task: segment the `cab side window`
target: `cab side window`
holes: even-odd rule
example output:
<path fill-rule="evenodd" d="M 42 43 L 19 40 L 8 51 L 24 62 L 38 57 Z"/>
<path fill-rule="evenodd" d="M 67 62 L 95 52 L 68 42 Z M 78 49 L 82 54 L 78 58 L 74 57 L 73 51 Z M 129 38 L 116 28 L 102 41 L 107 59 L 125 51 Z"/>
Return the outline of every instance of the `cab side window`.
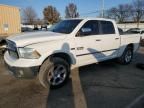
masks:
<path fill-rule="evenodd" d="M 98 35 L 99 33 L 99 22 L 94 20 L 90 20 L 92 21 L 87 21 L 81 28 L 79 32 L 81 36 L 85 36 Z"/>

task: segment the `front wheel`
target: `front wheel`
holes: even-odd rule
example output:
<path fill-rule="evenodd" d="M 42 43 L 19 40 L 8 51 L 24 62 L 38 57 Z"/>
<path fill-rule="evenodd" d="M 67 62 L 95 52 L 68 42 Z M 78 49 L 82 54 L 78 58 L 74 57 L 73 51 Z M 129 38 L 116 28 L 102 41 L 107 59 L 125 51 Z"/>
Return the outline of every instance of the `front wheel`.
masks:
<path fill-rule="evenodd" d="M 70 67 L 68 63 L 63 59 L 58 57 L 53 57 L 55 58 L 48 59 L 43 63 L 40 69 L 39 76 L 39 80 L 42 85 L 47 88 L 48 87 L 53 88 L 57 88 L 63 86 L 66 82 L 69 76 L 70 72 Z"/>
<path fill-rule="evenodd" d="M 133 55 L 133 51 L 131 47 L 127 47 L 124 52 L 122 56 L 118 59 L 120 63 L 125 65 L 130 63 L 132 61 Z"/>

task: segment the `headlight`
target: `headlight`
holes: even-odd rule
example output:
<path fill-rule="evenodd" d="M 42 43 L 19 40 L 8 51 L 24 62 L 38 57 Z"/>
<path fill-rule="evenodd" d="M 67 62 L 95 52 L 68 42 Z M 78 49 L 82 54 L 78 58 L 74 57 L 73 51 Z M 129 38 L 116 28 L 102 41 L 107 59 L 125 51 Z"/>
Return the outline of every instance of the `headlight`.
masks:
<path fill-rule="evenodd" d="M 40 58 L 41 55 L 34 49 L 30 48 L 18 48 L 19 52 L 19 54 L 20 58 L 31 59 L 36 59 Z"/>

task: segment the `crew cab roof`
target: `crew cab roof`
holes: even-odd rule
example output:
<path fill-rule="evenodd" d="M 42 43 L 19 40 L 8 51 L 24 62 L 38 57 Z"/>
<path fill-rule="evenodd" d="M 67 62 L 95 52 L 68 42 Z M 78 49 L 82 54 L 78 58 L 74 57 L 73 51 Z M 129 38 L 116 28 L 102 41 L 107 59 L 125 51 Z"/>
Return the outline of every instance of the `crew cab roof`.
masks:
<path fill-rule="evenodd" d="M 103 18 L 67 18 L 63 20 L 96 20 L 109 21 L 113 22 L 115 20 Z"/>

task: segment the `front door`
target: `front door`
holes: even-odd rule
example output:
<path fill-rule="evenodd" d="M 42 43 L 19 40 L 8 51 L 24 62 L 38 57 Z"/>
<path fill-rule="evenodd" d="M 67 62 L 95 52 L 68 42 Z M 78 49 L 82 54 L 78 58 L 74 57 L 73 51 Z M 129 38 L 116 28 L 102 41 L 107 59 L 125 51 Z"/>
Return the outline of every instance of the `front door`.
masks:
<path fill-rule="evenodd" d="M 78 33 L 78 34 L 75 39 L 76 45 L 76 51 L 77 63 L 79 66 L 87 64 L 90 64 L 98 61 L 101 57 L 101 53 L 96 53 L 102 51 L 101 47 L 100 47 L 102 43 L 101 40 L 101 38 L 99 34 L 99 22 L 94 20 L 89 20 L 91 21 L 87 21 L 81 28 Z"/>

